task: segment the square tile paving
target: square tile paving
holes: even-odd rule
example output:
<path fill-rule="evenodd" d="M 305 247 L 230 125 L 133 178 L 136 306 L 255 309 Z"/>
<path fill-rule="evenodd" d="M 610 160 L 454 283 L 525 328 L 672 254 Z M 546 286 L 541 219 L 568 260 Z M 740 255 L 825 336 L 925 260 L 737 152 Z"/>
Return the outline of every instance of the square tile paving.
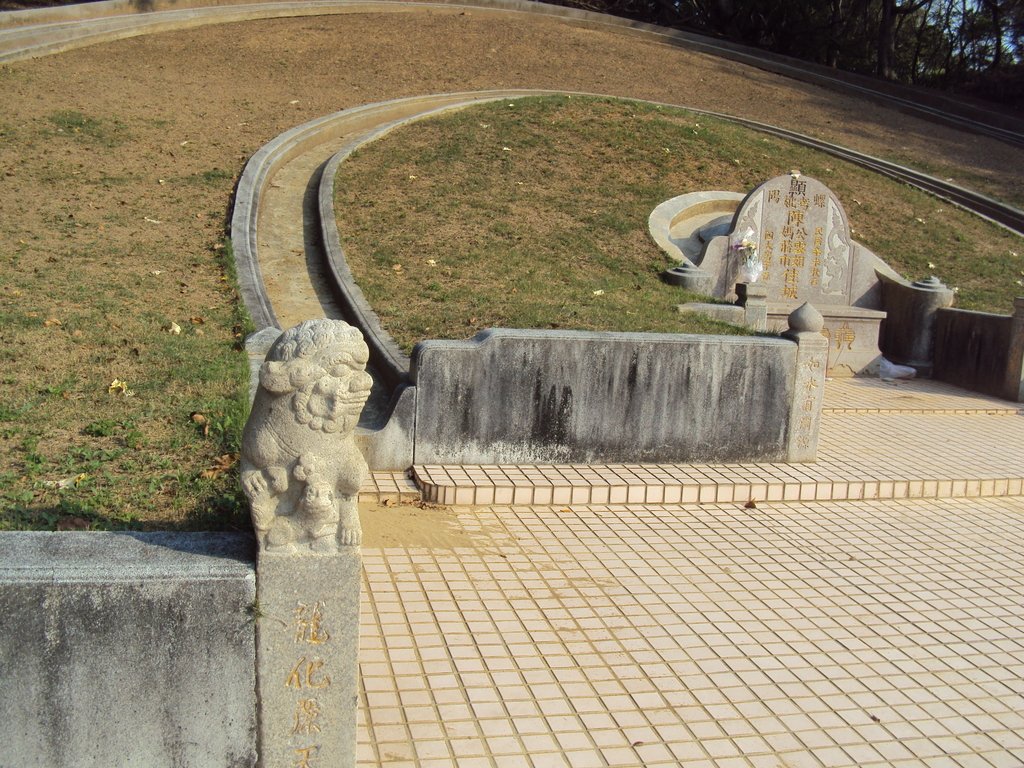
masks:
<path fill-rule="evenodd" d="M 1024 766 L 1024 512 L 1024 498 L 992 498 L 788 503 L 678 505 L 506 506 L 449 511 L 462 541 L 457 548 L 411 546 L 365 547 L 361 656 L 362 680 L 359 743 L 360 765 L 487 768 L 621 766 Z"/>

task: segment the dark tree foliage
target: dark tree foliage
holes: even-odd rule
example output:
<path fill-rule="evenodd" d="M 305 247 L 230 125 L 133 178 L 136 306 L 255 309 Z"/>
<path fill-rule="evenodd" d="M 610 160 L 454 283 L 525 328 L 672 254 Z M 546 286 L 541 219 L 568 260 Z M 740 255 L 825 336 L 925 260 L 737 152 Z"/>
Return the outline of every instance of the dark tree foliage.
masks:
<path fill-rule="evenodd" d="M 1012 107 L 1024 106 L 1024 0 L 555 0 L 561 4 L 603 12 L 672 27 L 693 30 L 835 68 L 876 75 L 886 79 L 954 90 L 998 101 Z"/>

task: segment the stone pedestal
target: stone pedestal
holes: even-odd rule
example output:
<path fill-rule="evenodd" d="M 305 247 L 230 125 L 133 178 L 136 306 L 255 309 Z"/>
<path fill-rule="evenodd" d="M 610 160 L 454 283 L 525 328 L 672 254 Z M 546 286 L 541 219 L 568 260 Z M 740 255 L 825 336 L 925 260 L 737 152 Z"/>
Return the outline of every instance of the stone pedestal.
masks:
<path fill-rule="evenodd" d="M 667 284 L 678 286 L 695 293 L 704 294 L 711 294 L 713 286 L 713 279 L 710 274 L 698 267 L 686 262 L 668 269 L 661 273 L 662 278 Z"/>
<path fill-rule="evenodd" d="M 935 277 L 906 284 L 879 273 L 883 305 L 887 313 L 880 345 L 888 360 L 901 364 L 912 366 L 922 375 L 931 375 L 934 353 L 935 320 L 938 310 L 953 306 L 954 292 Z"/>
<path fill-rule="evenodd" d="M 359 606 L 361 563 L 359 547 L 344 547 L 335 553 L 294 555 L 260 552 L 257 565 L 258 605 L 257 632 L 257 654 L 260 740 L 259 757 L 260 768 L 351 768 L 355 767 Z"/>
<path fill-rule="evenodd" d="M 768 290 L 766 286 L 755 283 L 737 283 L 735 287 L 737 297 L 736 304 L 744 309 L 744 325 L 758 331 L 767 330 L 767 302 Z"/>

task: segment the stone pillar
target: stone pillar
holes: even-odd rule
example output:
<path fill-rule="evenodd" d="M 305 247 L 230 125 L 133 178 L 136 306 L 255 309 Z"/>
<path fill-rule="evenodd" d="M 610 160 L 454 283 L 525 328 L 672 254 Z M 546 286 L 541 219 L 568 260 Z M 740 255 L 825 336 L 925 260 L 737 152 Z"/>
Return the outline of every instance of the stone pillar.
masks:
<path fill-rule="evenodd" d="M 744 308 L 744 324 L 754 330 L 763 331 L 767 329 L 767 300 L 768 290 L 765 285 L 756 283 L 737 283 L 735 287 L 737 297 L 736 304 Z"/>
<path fill-rule="evenodd" d="M 1007 363 L 1006 374 L 1003 389 L 1005 398 L 1019 402 L 1024 402 L 1024 297 L 1017 297 L 1014 301 L 1014 312 L 1012 316 L 1009 343 L 1007 354 Z"/>
<path fill-rule="evenodd" d="M 824 323 L 821 314 L 808 303 L 804 303 L 788 316 L 789 330 L 782 335 L 797 343 L 797 366 L 793 399 L 790 410 L 790 418 L 788 434 L 788 462 L 811 462 L 815 460 L 819 433 L 828 351 L 828 340 L 821 333 Z"/>
<path fill-rule="evenodd" d="M 257 564 L 257 588 L 259 615 L 257 622 L 257 670 L 259 710 L 259 765 L 263 768 L 355 768 L 358 662 L 357 658 L 361 562 L 359 546 L 347 546 L 337 553 L 312 553 L 301 555 L 259 552 Z"/>
<path fill-rule="evenodd" d="M 359 332 L 341 321 L 311 320 L 284 332 L 272 345 L 261 368 L 252 412 L 243 434 L 241 464 L 243 489 L 248 497 L 259 548 L 257 559 L 257 682 L 259 706 L 259 765 L 263 768 L 355 768 L 361 532 L 357 506 L 358 492 L 368 470 L 352 434 L 371 387 L 371 378 L 364 372 L 369 352 Z"/>

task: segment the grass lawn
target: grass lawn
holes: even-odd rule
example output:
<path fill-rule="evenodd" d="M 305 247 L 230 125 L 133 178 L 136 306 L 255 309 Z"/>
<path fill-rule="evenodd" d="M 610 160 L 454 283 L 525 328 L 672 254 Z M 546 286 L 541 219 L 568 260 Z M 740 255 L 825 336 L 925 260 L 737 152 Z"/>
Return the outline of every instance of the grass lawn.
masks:
<path fill-rule="evenodd" d="M 165 128 L 154 121 L 129 120 L 61 108 L 32 121 L 0 124 L 0 166 L 6 168 L 5 215 L 0 218 L 0 403 L 0 529 L 246 529 L 249 517 L 234 470 L 240 433 L 247 413 L 247 362 L 240 345 L 250 325 L 235 289 L 233 254 L 223 235 L 226 200 L 235 172 L 212 167 L 145 183 L 142 169 L 153 163 L 151 147 Z M 154 205 L 151 194 L 164 196 Z"/>
<path fill-rule="evenodd" d="M 675 305 L 693 297 L 662 283 L 657 275 L 670 263 L 647 235 L 647 219 L 654 206 L 675 195 L 702 190 L 748 191 L 764 180 L 796 168 L 830 186 L 844 203 L 856 237 L 911 280 L 935 274 L 959 290 L 958 306 L 1008 313 L 1021 289 L 1024 246 L 1020 238 L 919 191 L 814 151 L 725 122 L 679 110 L 620 100 L 555 95 L 481 105 L 404 126 L 360 150 L 340 167 L 335 186 L 336 211 L 346 257 L 358 282 L 387 329 L 407 352 L 421 338 L 466 338 L 488 326 L 670 332 L 738 332 L 731 327 L 673 311 Z"/>

